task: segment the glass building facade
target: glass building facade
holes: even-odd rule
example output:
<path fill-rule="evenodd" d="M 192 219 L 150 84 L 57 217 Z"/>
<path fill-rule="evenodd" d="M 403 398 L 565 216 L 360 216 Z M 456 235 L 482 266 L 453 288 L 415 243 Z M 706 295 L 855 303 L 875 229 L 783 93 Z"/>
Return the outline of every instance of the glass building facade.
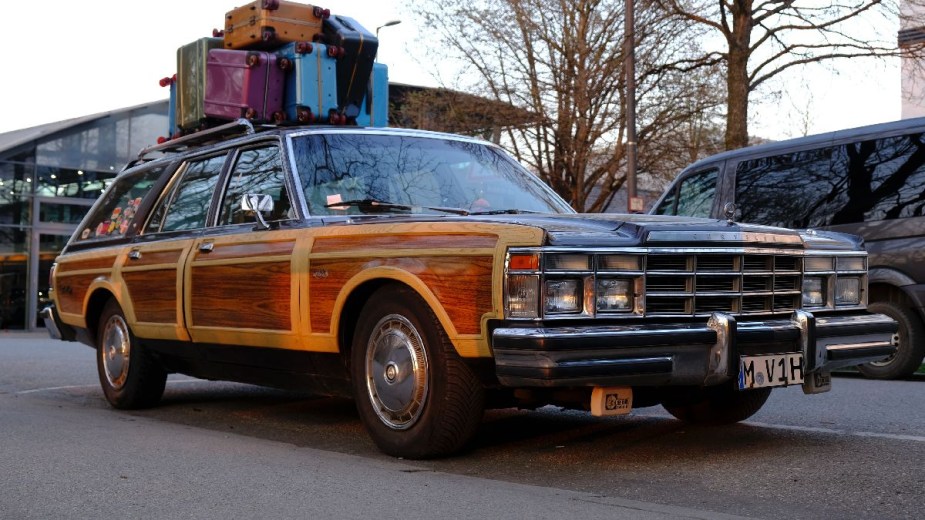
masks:
<path fill-rule="evenodd" d="M 47 302 L 49 269 L 54 260 L 90 207 L 126 163 L 143 148 L 154 144 L 167 130 L 167 102 L 164 101 L 64 122 L 0 134 L 0 329 L 32 329 L 40 327 L 38 312 Z"/>

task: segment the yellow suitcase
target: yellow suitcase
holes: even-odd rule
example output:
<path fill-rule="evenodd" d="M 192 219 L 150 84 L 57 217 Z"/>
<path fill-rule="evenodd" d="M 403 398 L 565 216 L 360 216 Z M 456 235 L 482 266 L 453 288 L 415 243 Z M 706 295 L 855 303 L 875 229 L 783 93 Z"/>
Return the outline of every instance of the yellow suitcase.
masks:
<path fill-rule="evenodd" d="M 226 13 L 224 35 L 224 49 L 275 49 L 289 42 L 302 41 L 312 41 L 314 36 L 322 32 L 322 20 L 330 16 L 330 11 L 316 6 L 283 0 L 258 0 L 244 6 L 236 8 Z"/>

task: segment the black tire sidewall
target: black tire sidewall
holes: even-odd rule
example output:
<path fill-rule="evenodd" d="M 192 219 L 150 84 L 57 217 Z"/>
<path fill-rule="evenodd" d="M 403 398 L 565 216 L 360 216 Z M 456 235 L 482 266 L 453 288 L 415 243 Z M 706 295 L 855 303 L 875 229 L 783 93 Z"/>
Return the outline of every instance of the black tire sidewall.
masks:
<path fill-rule="evenodd" d="M 372 296 L 362 310 L 352 345 L 351 360 L 351 377 L 357 409 L 360 416 L 380 450 L 390 455 L 409 458 L 426 458 L 442 454 L 443 449 L 433 447 L 440 442 L 439 426 L 448 406 L 446 380 L 434 374 L 446 374 L 447 356 L 443 339 L 434 326 L 426 324 L 433 318 L 432 313 L 420 297 L 409 289 L 397 288 L 390 291 L 379 291 Z M 427 383 L 428 392 L 421 415 L 408 429 L 395 430 L 383 423 L 373 408 L 367 386 L 365 370 L 367 348 L 369 339 L 379 321 L 384 317 L 393 314 L 403 316 L 411 323 L 423 341 L 428 363 Z"/>
<path fill-rule="evenodd" d="M 768 388 L 741 391 L 736 388 L 735 381 L 721 385 L 711 387 L 681 391 L 663 402 L 663 407 L 672 415 L 678 419 L 693 424 L 718 425 L 733 424 L 747 419 L 759 411 L 763 406 L 769 397 L 772 389 Z"/>
<path fill-rule="evenodd" d="M 868 312 L 884 314 L 895 320 L 899 325 L 899 334 L 900 338 L 899 347 L 896 353 L 886 364 L 878 365 L 867 363 L 858 366 L 858 370 L 866 377 L 877 379 L 896 379 L 908 377 L 921 366 L 925 352 L 925 327 L 913 310 L 895 303 L 886 301 L 881 301 L 868 304 Z"/>
<path fill-rule="evenodd" d="M 167 376 L 166 372 L 149 357 L 134 335 L 121 308 L 113 298 L 105 306 L 100 318 L 97 330 L 96 347 L 96 352 L 98 375 L 101 387 L 107 400 L 115 409 L 134 409 L 150 407 L 156 404 L 162 396 Z M 113 387 L 106 376 L 103 358 L 105 354 L 102 343 L 104 339 L 104 332 L 107 322 L 115 316 L 120 316 L 126 323 L 128 336 L 130 343 L 129 368 L 125 383 L 121 388 Z"/>

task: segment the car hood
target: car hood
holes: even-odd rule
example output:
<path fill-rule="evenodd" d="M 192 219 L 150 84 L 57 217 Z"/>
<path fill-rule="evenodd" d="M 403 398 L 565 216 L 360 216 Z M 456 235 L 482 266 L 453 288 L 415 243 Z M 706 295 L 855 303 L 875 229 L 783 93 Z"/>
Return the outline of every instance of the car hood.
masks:
<path fill-rule="evenodd" d="M 807 230 L 801 231 L 767 226 L 701 218 L 653 215 L 618 214 L 506 214 L 505 215 L 427 216 L 390 215 L 386 218 L 394 222 L 449 221 L 476 222 L 528 226 L 542 229 L 546 236 L 545 245 L 565 247 L 624 247 L 633 246 L 656 247 L 736 247 L 753 246 L 788 248 L 836 249 L 857 249 L 862 247 L 859 237 L 838 233 Z M 381 221 L 383 216 L 365 218 L 337 219 L 339 223 L 357 224 Z"/>
<path fill-rule="evenodd" d="M 769 246 L 786 248 L 839 249 L 856 249 L 861 247 L 860 239 L 850 235 L 829 232 L 803 231 L 767 226 L 710 219 L 666 216 L 611 214 L 576 214 L 539 217 L 532 219 L 521 219 L 524 224 L 539 226 L 546 230 L 548 245 L 576 247 L 643 245 L 648 247 L 669 246 L 727 246 L 731 247 L 754 246 Z"/>

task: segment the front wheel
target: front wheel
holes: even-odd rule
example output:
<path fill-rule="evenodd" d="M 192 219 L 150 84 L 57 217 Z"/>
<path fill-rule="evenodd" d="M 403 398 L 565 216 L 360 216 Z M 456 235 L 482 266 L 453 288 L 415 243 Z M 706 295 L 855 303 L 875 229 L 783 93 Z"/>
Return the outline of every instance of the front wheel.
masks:
<path fill-rule="evenodd" d="M 413 459 L 429 458 L 448 455 L 461 449 L 473 436 L 482 418 L 484 399 L 482 385 L 456 352 L 435 315 L 417 294 L 405 287 L 391 286 L 379 290 L 371 296 L 361 312 L 352 346 L 351 367 L 354 393 L 359 414 L 376 445 L 386 454 Z"/>
<path fill-rule="evenodd" d="M 121 308 L 115 300 L 110 300 L 104 308 L 99 324 L 97 339 L 97 364 L 100 383 L 106 399 L 113 407 L 121 409 L 135 409 L 149 407 L 157 404 L 164 392 L 167 377 L 167 373 L 157 361 L 136 339 L 130 329 Z"/>
<path fill-rule="evenodd" d="M 663 401 L 663 406 L 671 415 L 683 421 L 695 424 L 721 425 L 735 423 L 746 419 L 757 413 L 767 400 L 772 388 L 757 389 L 740 391 L 735 387 L 733 383 L 681 392 L 671 396 Z"/>
<path fill-rule="evenodd" d="M 859 372 L 866 377 L 876 379 L 897 379 L 907 377 L 913 373 L 921 366 L 925 352 L 925 329 L 921 321 L 912 309 L 887 301 L 869 303 L 868 308 L 869 312 L 885 314 L 899 323 L 898 338 L 898 349 L 893 355 L 880 361 L 866 363 L 858 366 Z"/>

